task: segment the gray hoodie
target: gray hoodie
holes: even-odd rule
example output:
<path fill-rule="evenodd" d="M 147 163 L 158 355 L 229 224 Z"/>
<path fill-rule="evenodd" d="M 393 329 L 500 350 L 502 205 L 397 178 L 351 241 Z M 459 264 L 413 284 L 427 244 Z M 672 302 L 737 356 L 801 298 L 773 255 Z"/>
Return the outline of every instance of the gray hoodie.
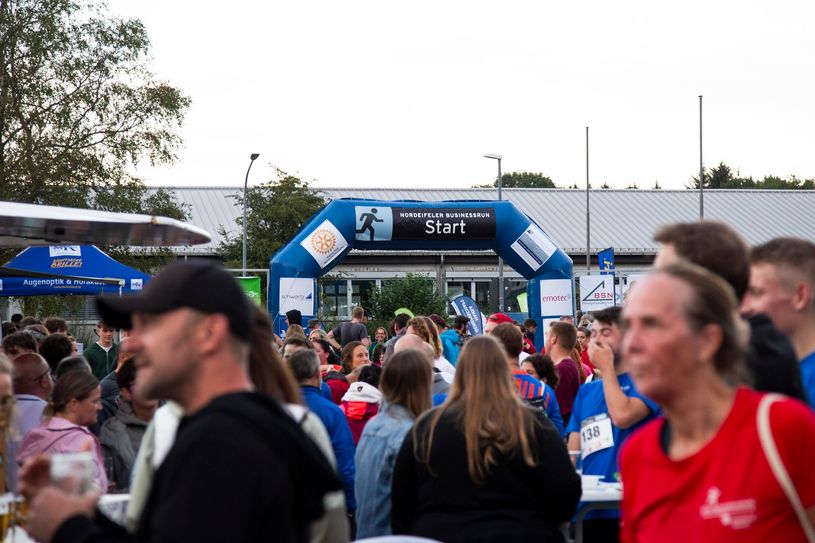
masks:
<path fill-rule="evenodd" d="M 122 400 L 115 417 L 109 419 L 103 424 L 100 434 L 100 440 L 104 453 L 106 462 L 112 462 L 113 472 L 113 478 L 119 491 L 129 489 L 131 473 L 140 444 L 149 423 L 138 418 L 134 413 L 131 402 Z"/>

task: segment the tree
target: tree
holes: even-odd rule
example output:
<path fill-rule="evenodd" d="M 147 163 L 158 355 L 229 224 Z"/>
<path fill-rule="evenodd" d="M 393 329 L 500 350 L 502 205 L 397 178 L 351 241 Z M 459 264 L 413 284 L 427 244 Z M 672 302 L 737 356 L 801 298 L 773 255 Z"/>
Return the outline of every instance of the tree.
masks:
<path fill-rule="evenodd" d="M 375 325 L 385 326 L 395 315 L 395 310 L 401 308 L 408 308 L 416 315 L 446 314 L 447 298 L 436 289 L 434 280 L 424 276 L 408 273 L 404 277 L 391 279 L 383 280 L 381 288 L 373 288 L 370 294 L 371 308 L 376 320 Z"/>
<path fill-rule="evenodd" d="M 528 172 L 513 172 L 502 174 L 502 188 L 557 188 L 552 179 L 540 173 Z M 497 179 L 491 184 L 475 186 L 477 188 L 497 188 Z"/>
<path fill-rule="evenodd" d="M 153 212 L 156 208 L 172 216 L 184 218 L 184 213 L 164 191 L 151 192 L 127 170 L 142 160 L 158 163 L 173 161 L 181 138 L 176 134 L 190 101 L 181 91 L 154 77 L 148 66 L 150 43 L 142 22 L 105 16 L 106 4 L 92 0 L 0 0 L 0 169 L 0 200 L 16 201 L 118 211 Z"/>
<path fill-rule="evenodd" d="M 247 266 L 251 268 L 267 268 L 271 257 L 277 250 L 294 237 L 301 227 L 319 210 L 325 205 L 324 199 L 309 187 L 309 183 L 277 169 L 277 179 L 249 188 L 247 198 Z M 219 232 L 224 239 L 217 250 L 228 266 L 239 268 L 242 264 L 242 234 L 229 235 L 223 227 Z M 243 191 L 233 195 L 236 206 L 242 210 L 243 202 Z M 243 220 L 242 215 L 235 220 L 242 232 Z"/>
<path fill-rule="evenodd" d="M 794 175 L 786 179 L 771 175 L 757 181 L 750 177 L 741 177 L 738 171 L 734 174 L 731 168 L 721 161 L 718 166 L 704 173 L 705 181 L 704 188 L 725 189 L 758 189 L 781 190 L 815 190 L 815 179 L 800 180 Z M 699 178 L 694 176 L 692 182 L 685 188 L 694 189 L 699 189 Z"/>
<path fill-rule="evenodd" d="M 0 0 L 0 200 L 169 216 L 184 221 L 190 212 L 176 202 L 172 194 L 164 189 L 150 189 L 130 174 L 127 170 L 145 158 L 155 164 L 172 161 L 181 138 L 176 134 L 190 101 L 181 91 L 155 78 L 148 68 L 150 44 L 144 26 L 137 20 L 122 20 L 105 16 L 106 4 L 92 0 Z M 167 249 L 140 251 L 125 247 L 101 247 L 115 259 L 148 273 L 175 256 Z M 28 314 L 60 314 L 77 307 L 82 298 L 58 296 L 24 298 L 24 309 Z M 14 250 L 0 250 L 0 260 L 4 262 L 14 255 Z"/>

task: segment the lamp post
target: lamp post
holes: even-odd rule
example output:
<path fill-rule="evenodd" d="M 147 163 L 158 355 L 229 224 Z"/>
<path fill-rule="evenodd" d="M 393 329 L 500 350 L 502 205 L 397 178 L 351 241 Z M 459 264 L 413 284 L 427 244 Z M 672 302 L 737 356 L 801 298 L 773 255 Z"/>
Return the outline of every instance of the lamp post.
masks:
<path fill-rule="evenodd" d="M 252 153 L 250 156 L 250 163 L 246 173 L 244 188 L 242 233 L 242 275 L 245 277 L 247 273 L 247 258 L 246 260 L 247 247 L 246 243 L 247 237 L 247 201 L 248 179 L 248 175 L 255 160 L 259 157 L 259 153 Z"/>
<path fill-rule="evenodd" d="M 503 266 L 503 258 L 499 255 L 498 261 L 499 283 L 499 311 L 504 313 L 504 289 Z M 498 195 L 498 201 L 502 201 L 502 177 L 501 168 L 502 156 L 498 154 L 490 153 L 482 155 L 486 158 L 496 160 L 498 167 L 498 177 L 497 181 Z"/>

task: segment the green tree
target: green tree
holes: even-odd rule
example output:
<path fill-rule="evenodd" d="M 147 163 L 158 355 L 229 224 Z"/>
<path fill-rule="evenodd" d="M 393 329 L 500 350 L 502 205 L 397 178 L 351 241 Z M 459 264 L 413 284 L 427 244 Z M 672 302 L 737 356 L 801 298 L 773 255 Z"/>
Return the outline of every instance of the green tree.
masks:
<path fill-rule="evenodd" d="M 383 280 L 381 288 L 374 287 L 371 291 L 369 297 L 375 319 L 373 326 L 386 326 L 395 315 L 395 310 L 401 308 L 408 308 L 416 315 L 446 314 L 447 298 L 436 289 L 434 279 L 424 276 L 408 273 L 403 277 Z"/>
<path fill-rule="evenodd" d="M 145 28 L 139 20 L 123 20 L 107 16 L 105 2 L 92 0 L 0 0 L 0 200 L 169 216 L 185 221 L 189 213 L 166 189 L 150 189 L 127 171 L 143 159 L 155 163 L 171 162 L 181 141 L 177 133 L 190 101 L 181 91 L 154 77 L 149 68 L 150 43 Z M 119 261 L 148 273 L 175 256 L 167 249 L 136 250 L 125 247 L 101 247 Z M 25 313 L 42 315 L 59 314 L 78 307 L 83 298 L 68 296 L 27 297 L 24 301 Z M 17 251 L 1 250 L 0 261 L 8 261 Z"/>
<path fill-rule="evenodd" d="M 715 168 L 708 170 L 704 173 L 705 183 L 703 187 L 717 189 L 757 189 L 780 190 L 815 190 L 815 179 L 800 180 L 793 175 L 785 179 L 774 175 L 765 176 L 760 180 L 756 181 L 751 177 L 741 177 L 738 172 L 734 173 L 731 168 L 721 161 Z M 692 182 L 685 188 L 694 189 L 699 189 L 699 177 L 693 177 Z"/>
<path fill-rule="evenodd" d="M 309 183 L 277 169 L 277 179 L 249 188 L 247 198 L 247 267 L 252 268 L 267 268 L 272 255 L 281 247 L 288 242 L 311 217 L 326 204 L 324 199 L 309 187 Z M 235 220 L 239 228 L 238 233 L 230 235 L 223 227 L 219 230 L 224 239 L 217 250 L 228 266 L 239 268 L 242 264 L 242 229 L 243 219 L 242 214 Z M 243 190 L 233 196 L 236 207 L 243 209 Z"/>
<path fill-rule="evenodd" d="M 84 0 L 0 0 L 0 173 L 0 200 L 15 201 L 117 211 L 153 212 L 156 208 L 174 217 L 185 217 L 164 192 L 151 193 L 140 181 L 127 173 L 129 168 L 145 159 L 154 164 L 173 161 L 181 138 L 176 134 L 190 101 L 180 90 L 156 78 L 148 67 L 150 43 L 142 22 L 108 17 L 104 1 Z"/>
<path fill-rule="evenodd" d="M 513 172 L 502 174 L 502 188 L 557 188 L 552 179 L 540 173 L 530 172 Z M 476 186 L 475 188 L 497 188 L 497 178 L 494 183 Z"/>

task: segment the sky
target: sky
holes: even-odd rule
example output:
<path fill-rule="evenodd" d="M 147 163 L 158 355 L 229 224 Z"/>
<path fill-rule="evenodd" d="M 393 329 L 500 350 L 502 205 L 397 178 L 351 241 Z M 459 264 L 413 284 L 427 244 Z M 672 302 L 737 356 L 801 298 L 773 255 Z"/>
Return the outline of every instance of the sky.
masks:
<path fill-rule="evenodd" d="M 683 188 L 699 170 L 699 95 L 703 95 L 703 157 L 707 168 L 724 162 L 743 175 L 815 178 L 815 2 L 803 1 L 599 1 L 366 0 L 210 1 L 109 0 L 110 14 L 141 19 L 152 41 L 152 68 L 157 77 L 182 89 L 193 101 L 180 132 L 184 142 L 173 165 L 138 164 L 134 172 L 152 186 L 242 186 L 251 152 L 260 154 L 249 175 L 250 186 L 271 180 L 277 167 L 311 182 L 316 187 L 401 187 L 464 188 L 496 180 L 496 161 L 481 157 L 487 152 L 503 155 L 502 170 L 541 172 L 563 187 L 586 184 L 586 126 L 589 130 L 589 172 L 592 185 Z"/>

